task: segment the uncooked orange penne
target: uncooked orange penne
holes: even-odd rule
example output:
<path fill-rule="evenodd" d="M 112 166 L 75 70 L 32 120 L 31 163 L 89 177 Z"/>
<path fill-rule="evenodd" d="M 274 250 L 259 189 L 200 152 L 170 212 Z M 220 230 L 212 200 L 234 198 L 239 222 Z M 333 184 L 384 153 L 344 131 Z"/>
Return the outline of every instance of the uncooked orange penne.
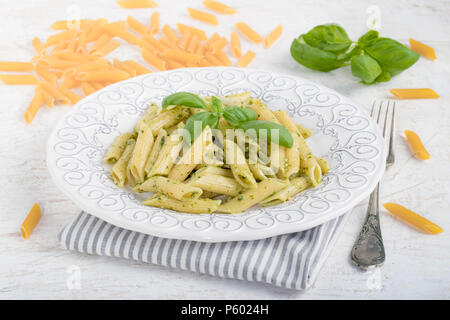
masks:
<path fill-rule="evenodd" d="M 0 71 L 30 71 L 34 70 L 34 66 L 32 63 L 28 62 L 24 62 L 6 61 L 0 61 Z"/>
<path fill-rule="evenodd" d="M 389 91 L 395 96 L 401 99 L 435 99 L 440 97 L 435 91 L 429 88 L 419 88 L 417 89 L 390 89 Z"/>
<path fill-rule="evenodd" d="M 222 37 L 218 37 L 220 38 L 218 39 L 212 43 L 209 47 L 209 51 L 213 54 L 214 54 L 217 52 L 222 50 L 227 45 L 227 41 L 226 38 Z"/>
<path fill-rule="evenodd" d="M 51 95 L 55 98 L 55 103 L 58 104 L 69 104 L 70 102 L 70 100 L 63 94 L 61 90 L 57 88 L 52 84 L 49 83 L 45 81 L 42 81 L 38 83 L 41 86 Z"/>
<path fill-rule="evenodd" d="M 208 40 L 207 39 L 206 33 L 203 30 L 193 27 L 179 23 L 177 23 L 177 30 L 182 34 L 187 31 L 188 31 L 192 34 L 196 34 L 200 41 Z"/>
<path fill-rule="evenodd" d="M 49 93 L 40 85 L 39 84 L 36 86 L 36 90 L 40 92 L 42 96 L 43 100 L 51 110 L 54 106 L 55 98 Z"/>
<path fill-rule="evenodd" d="M 38 76 L 50 83 L 54 85 L 56 85 L 56 84 L 58 77 L 52 72 L 47 69 L 37 66 L 36 68 L 36 72 Z"/>
<path fill-rule="evenodd" d="M 124 29 L 126 28 L 122 25 L 124 24 L 116 23 L 112 23 L 104 26 L 103 29 L 104 30 L 110 33 L 111 35 L 116 36 L 124 40 L 133 45 L 137 45 L 138 41 L 138 38 L 129 32 Z"/>
<path fill-rule="evenodd" d="M 437 58 L 435 52 L 433 48 L 423 43 L 418 41 L 411 38 L 409 40 L 411 50 L 431 60 L 436 60 Z"/>
<path fill-rule="evenodd" d="M 129 77 L 128 73 L 125 72 L 120 70 L 105 70 L 101 71 L 82 71 L 78 73 L 75 77 L 75 79 L 80 81 L 95 82 L 106 82 L 111 81 L 116 82 L 124 80 L 128 78 Z"/>
<path fill-rule="evenodd" d="M 233 54 L 236 58 L 240 58 L 241 56 L 241 45 L 239 37 L 237 33 L 233 31 L 232 30 L 230 38 L 230 42 L 231 50 Z"/>
<path fill-rule="evenodd" d="M 145 74 L 153 72 L 152 71 L 146 68 L 135 61 L 131 60 L 127 60 L 123 62 L 128 65 L 136 71 L 136 75 L 140 75 Z"/>
<path fill-rule="evenodd" d="M 86 97 L 87 96 L 88 96 L 96 91 L 96 90 L 90 83 L 86 82 L 82 82 L 81 84 L 81 88 Z"/>
<path fill-rule="evenodd" d="M 232 64 L 228 57 L 224 52 L 220 50 L 220 51 L 215 52 L 214 56 L 220 60 L 223 65 L 227 66 L 231 66 Z"/>
<path fill-rule="evenodd" d="M 95 56 L 102 57 L 107 55 L 111 52 L 118 48 L 120 45 L 120 43 L 116 41 L 112 40 L 111 40 L 108 42 L 100 48 L 97 49 L 91 53 L 91 54 Z"/>
<path fill-rule="evenodd" d="M 202 2 L 206 7 L 210 9 L 218 12 L 224 14 L 233 14 L 237 12 L 235 9 L 219 2 L 211 0 L 206 0 Z"/>
<path fill-rule="evenodd" d="M 236 64 L 239 67 L 246 67 L 256 56 L 256 54 L 254 52 L 249 50 L 246 54 L 242 55 L 241 57 Z"/>
<path fill-rule="evenodd" d="M 174 30 L 169 26 L 166 23 L 161 30 L 162 32 L 166 37 L 168 39 L 173 43 L 176 44 L 178 40 L 178 36 Z"/>
<path fill-rule="evenodd" d="M 421 160 L 425 160 L 430 159 L 430 155 L 426 149 L 418 135 L 414 132 L 409 130 L 405 130 L 405 135 L 408 143 L 415 157 Z"/>
<path fill-rule="evenodd" d="M 161 54 L 161 56 L 167 59 L 174 60 L 179 62 L 183 64 L 191 63 L 194 62 L 194 63 L 200 61 L 202 58 L 202 56 L 186 52 L 179 50 L 169 49 Z"/>
<path fill-rule="evenodd" d="M 146 35 L 149 31 L 147 27 L 143 24 L 134 18 L 130 16 L 128 16 L 127 19 L 128 26 L 132 29 L 138 33 L 142 35 Z"/>
<path fill-rule="evenodd" d="M 157 69 L 161 71 L 166 70 L 166 62 L 161 59 L 152 53 L 147 50 L 143 48 L 142 47 L 141 52 L 142 56 L 147 63 L 148 63 Z"/>
<path fill-rule="evenodd" d="M 265 47 L 267 48 L 271 47 L 274 42 L 281 36 L 282 32 L 282 26 L 280 23 L 265 39 Z"/>
<path fill-rule="evenodd" d="M 246 37 L 251 41 L 257 43 L 263 42 L 264 38 L 255 31 L 247 24 L 244 22 L 239 22 L 235 24 L 235 27 Z"/>
<path fill-rule="evenodd" d="M 182 33 L 182 37 L 181 38 L 177 44 L 177 46 L 183 50 L 186 50 L 189 42 L 190 42 L 193 35 L 193 34 L 188 31 L 186 31 Z"/>
<path fill-rule="evenodd" d="M 25 123 L 30 124 L 35 116 L 40 107 L 43 105 L 43 98 L 41 92 L 36 88 L 35 90 L 35 94 L 26 111 L 24 115 Z"/>
<path fill-rule="evenodd" d="M 17 74 L 0 74 L 0 80 L 9 85 L 33 85 L 38 83 L 38 79 L 33 75 L 25 74 L 27 75 Z"/>
<path fill-rule="evenodd" d="M 33 46 L 35 50 L 38 55 L 45 55 L 45 47 L 44 45 L 38 37 L 35 37 L 32 42 L 32 46 Z"/>
<path fill-rule="evenodd" d="M 70 99 L 70 100 L 72 104 L 76 104 L 77 102 L 83 98 L 83 97 L 77 94 L 71 90 L 69 89 L 65 89 L 61 91 Z"/>
<path fill-rule="evenodd" d="M 151 0 L 119 0 L 118 2 L 117 0 L 117 4 L 123 8 L 129 9 L 144 8 L 154 8 L 158 6 L 158 5 L 155 1 Z"/>
<path fill-rule="evenodd" d="M 206 23 L 214 25 L 218 25 L 218 21 L 216 16 L 212 14 L 199 10 L 192 8 L 187 8 L 187 10 L 191 18 L 202 21 Z"/>
<path fill-rule="evenodd" d="M 430 221 L 414 212 L 398 204 L 394 203 L 383 203 L 383 207 L 392 214 L 408 224 L 426 233 L 433 234 L 440 234 L 443 230 L 442 228 Z"/>
<path fill-rule="evenodd" d="M 27 215 L 21 226 L 21 234 L 24 239 L 28 239 L 30 236 L 32 232 L 40 220 L 41 216 L 41 210 L 38 204 L 36 203 L 35 203 L 32 208 Z"/>
<path fill-rule="evenodd" d="M 150 34 L 152 34 L 153 35 L 158 33 L 159 32 L 160 24 L 160 16 L 159 12 L 155 12 L 151 15 L 150 22 Z"/>

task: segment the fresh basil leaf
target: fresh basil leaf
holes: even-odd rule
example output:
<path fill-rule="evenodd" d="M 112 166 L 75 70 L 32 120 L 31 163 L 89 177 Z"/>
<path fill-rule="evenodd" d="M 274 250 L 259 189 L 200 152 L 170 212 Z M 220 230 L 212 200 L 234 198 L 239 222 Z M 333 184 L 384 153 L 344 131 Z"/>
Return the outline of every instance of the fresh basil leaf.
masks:
<path fill-rule="evenodd" d="M 358 46 L 362 47 L 363 48 L 373 45 L 378 39 L 379 38 L 379 34 L 378 31 L 374 30 L 369 30 L 369 31 L 358 39 Z"/>
<path fill-rule="evenodd" d="M 382 73 L 376 78 L 375 82 L 386 82 L 390 80 L 391 78 L 391 74 L 387 71 L 382 71 Z"/>
<path fill-rule="evenodd" d="M 222 112 L 222 104 L 221 100 L 214 96 L 212 96 L 209 105 L 212 112 Z"/>
<path fill-rule="evenodd" d="M 344 52 L 349 48 L 352 43 L 345 30 L 340 26 L 336 24 L 328 24 L 324 25 L 320 25 L 315 27 L 304 35 L 303 38 L 306 43 L 311 46 L 328 52 L 336 53 L 340 53 Z"/>
<path fill-rule="evenodd" d="M 414 52 L 400 43 L 394 40 L 387 38 L 379 38 L 376 42 L 369 46 L 364 49 L 366 53 L 376 60 L 379 63 L 383 70 L 389 72 L 391 76 L 393 76 L 410 67 L 419 59 L 420 55 Z"/>
<path fill-rule="evenodd" d="M 238 125 L 238 128 L 244 130 L 247 134 L 252 135 L 256 134 L 258 138 L 262 132 L 259 130 L 266 130 L 266 135 L 269 142 L 272 142 L 272 130 L 278 130 L 278 141 L 273 141 L 273 142 L 285 147 L 291 148 L 293 144 L 293 139 L 291 135 L 287 129 L 283 126 L 279 124 L 273 122 L 262 120 L 250 120 L 252 121 L 243 122 Z M 253 128 L 255 130 L 249 130 Z"/>
<path fill-rule="evenodd" d="M 339 61 L 341 61 L 346 62 L 350 60 L 353 56 L 358 55 L 362 53 L 362 48 L 357 45 L 354 47 L 348 52 L 340 54 L 337 57 Z"/>
<path fill-rule="evenodd" d="M 184 106 L 194 108 L 207 109 L 207 106 L 204 100 L 198 96 L 192 93 L 186 92 L 179 92 L 172 94 L 164 98 L 162 102 L 162 109 L 164 109 L 171 105 L 182 106 Z"/>
<path fill-rule="evenodd" d="M 326 72 L 339 68 L 345 65 L 345 61 L 339 60 L 335 54 L 330 52 L 319 49 L 309 45 L 303 40 L 303 35 L 298 38 L 294 39 L 291 45 L 290 50 L 292 57 L 299 63 L 311 69 Z"/>
<path fill-rule="evenodd" d="M 382 72 L 381 68 L 376 60 L 367 55 L 360 55 L 354 56 L 351 60 L 351 70 L 353 75 L 361 79 L 363 83 L 368 84 L 372 84 Z"/>
<path fill-rule="evenodd" d="M 218 122 L 220 117 L 219 113 L 204 112 L 200 112 L 191 116 L 186 122 L 183 132 L 183 137 L 186 142 L 190 143 L 196 139 L 207 126 L 211 128 L 215 128 Z"/>
<path fill-rule="evenodd" d="M 223 115 L 225 119 L 229 123 L 233 126 L 235 127 L 239 125 L 240 123 L 257 119 L 258 115 L 257 114 L 253 109 L 245 107 L 246 108 L 235 106 L 231 107 L 228 107 L 223 110 Z"/>

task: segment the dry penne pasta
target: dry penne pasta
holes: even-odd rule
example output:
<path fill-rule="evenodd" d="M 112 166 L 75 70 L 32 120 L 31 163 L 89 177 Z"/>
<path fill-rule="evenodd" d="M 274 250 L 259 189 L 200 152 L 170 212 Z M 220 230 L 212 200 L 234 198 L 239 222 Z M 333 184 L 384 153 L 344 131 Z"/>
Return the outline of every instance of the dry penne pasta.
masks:
<path fill-rule="evenodd" d="M 418 41 L 411 38 L 409 40 L 411 50 L 431 60 L 435 60 L 437 59 L 436 54 L 433 48 L 423 43 Z"/>
<path fill-rule="evenodd" d="M 27 215 L 21 226 L 21 234 L 24 239 L 28 239 L 36 226 L 39 222 L 41 217 L 41 209 L 37 203 L 35 203 L 32 208 Z"/>
<path fill-rule="evenodd" d="M 280 24 L 266 37 L 264 41 L 265 43 L 265 47 L 267 48 L 271 47 L 274 42 L 281 36 L 282 32 L 282 25 Z"/>
<path fill-rule="evenodd" d="M 383 207 L 389 212 L 396 217 L 400 219 L 410 225 L 425 233 L 434 234 L 438 234 L 444 231 L 443 229 L 434 223 L 412 211 L 398 204 L 394 203 L 383 203 Z"/>
<path fill-rule="evenodd" d="M 151 70 L 148 69 L 135 61 L 131 60 L 127 60 L 123 62 L 128 65 L 135 70 L 136 74 L 136 75 L 140 75 L 144 74 L 151 73 Z"/>
<path fill-rule="evenodd" d="M 430 159 L 430 155 L 423 144 L 419 136 L 414 132 L 409 130 L 405 130 L 404 132 L 409 146 L 410 146 L 412 152 L 415 157 L 421 160 L 426 160 Z"/>
<path fill-rule="evenodd" d="M 435 91 L 429 88 L 420 88 L 418 89 L 390 89 L 389 91 L 395 96 L 401 99 L 436 99 L 440 97 Z"/>
<path fill-rule="evenodd" d="M 130 16 L 128 16 L 127 19 L 128 26 L 135 31 L 143 36 L 147 34 L 149 31 L 149 29 L 143 24 L 134 18 Z"/>
<path fill-rule="evenodd" d="M 24 74 L 26 75 L 18 74 L 0 74 L 0 80 L 9 85 L 34 85 L 38 83 L 39 81 L 34 75 Z"/>
<path fill-rule="evenodd" d="M 159 32 L 160 24 L 160 16 L 159 12 L 155 12 L 151 15 L 150 22 L 150 34 L 154 35 L 155 34 Z"/>
<path fill-rule="evenodd" d="M 214 25 L 218 25 L 218 21 L 216 16 L 212 14 L 199 10 L 192 8 L 187 8 L 187 10 L 191 18 L 195 19 Z"/>
<path fill-rule="evenodd" d="M 117 3 L 117 4 L 123 8 L 131 9 L 140 8 L 154 8 L 158 6 L 158 5 L 155 1 L 151 0 L 118 0 Z"/>
<path fill-rule="evenodd" d="M 35 69 L 34 65 L 32 63 L 28 62 L 24 62 L 6 61 L 0 61 L 0 71 L 31 71 Z"/>
<path fill-rule="evenodd" d="M 252 51 L 250 50 L 245 53 L 245 54 L 241 56 L 235 66 L 242 67 L 242 68 L 248 66 L 251 62 L 256 56 L 256 54 Z"/>
<path fill-rule="evenodd" d="M 43 97 L 41 92 L 36 88 L 35 93 L 35 94 L 26 111 L 24 117 L 26 123 L 29 124 L 31 123 L 34 117 L 39 109 L 43 104 Z"/>
<path fill-rule="evenodd" d="M 251 28 L 247 23 L 243 22 L 239 22 L 235 24 L 235 27 L 249 40 L 253 42 L 258 43 L 263 42 L 264 38 Z"/>
<path fill-rule="evenodd" d="M 233 14 L 237 12 L 235 9 L 222 3 L 216 1 L 210 0 L 206 0 L 202 2 L 206 7 L 210 9 L 218 12 L 224 14 Z"/>
<path fill-rule="evenodd" d="M 184 24 L 178 23 L 177 24 L 177 30 L 182 34 L 186 32 L 197 35 L 198 39 L 202 41 L 207 40 L 207 38 L 206 34 L 203 30 L 193 27 Z"/>
<path fill-rule="evenodd" d="M 234 56 L 237 58 L 240 58 L 242 54 L 241 51 L 241 45 L 239 37 L 237 33 L 233 31 L 231 32 L 230 41 L 230 46 Z"/>
<path fill-rule="evenodd" d="M 178 40 L 178 36 L 174 30 L 169 26 L 167 24 L 163 26 L 162 30 L 161 30 L 164 35 L 174 44 L 176 44 Z"/>
<path fill-rule="evenodd" d="M 119 70 L 106 70 L 104 71 L 82 71 L 78 73 L 75 77 L 75 79 L 80 81 L 95 82 L 104 82 L 111 81 L 115 82 L 124 80 L 128 78 L 129 76 L 126 72 Z"/>

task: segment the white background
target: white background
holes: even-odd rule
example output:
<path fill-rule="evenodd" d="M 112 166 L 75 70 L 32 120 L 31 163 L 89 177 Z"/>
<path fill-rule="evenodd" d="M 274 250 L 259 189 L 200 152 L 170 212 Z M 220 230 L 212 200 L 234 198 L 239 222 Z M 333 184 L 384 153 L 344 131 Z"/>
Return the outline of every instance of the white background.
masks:
<path fill-rule="evenodd" d="M 46 169 L 44 152 L 46 140 L 55 122 L 72 107 L 57 105 L 53 111 L 43 107 L 29 126 L 24 123 L 23 114 L 33 94 L 33 87 L 0 85 L 0 239 L 0 299 L 7 299 L 83 299 L 302 299 L 359 299 L 416 298 L 423 299 L 450 298 L 450 252 L 449 171 L 450 101 L 449 97 L 450 49 L 448 34 L 450 27 L 450 1 L 377 1 L 257 0 L 225 1 L 239 11 L 233 16 L 218 15 L 220 25 L 214 28 L 192 20 L 187 16 L 186 7 L 202 8 L 201 0 L 189 1 L 159 0 L 162 23 L 184 22 L 205 29 L 210 36 L 214 30 L 228 38 L 235 22 L 244 20 L 262 34 L 266 34 L 281 22 L 284 26 L 283 37 L 269 50 L 242 40 L 243 50 L 252 49 L 258 54 L 251 67 L 302 76 L 339 91 L 367 109 L 374 99 L 390 98 L 388 88 L 434 88 L 442 97 L 436 100 L 412 100 L 399 102 L 397 122 L 397 161 L 382 180 L 381 202 L 396 202 L 412 209 L 440 225 L 446 231 L 439 235 L 425 235 L 382 212 L 381 221 L 387 257 L 384 267 L 371 272 L 362 272 L 350 264 L 349 253 L 364 219 L 366 201 L 357 206 L 313 287 L 305 292 L 286 290 L 266 285 L 223 279 L 124 260 L 73 253 L 60 248 L 56 238 L 58 231 L 79 213 L 77 207 L 55 187 Z M 409 37 L 425 42 L 436 49 L 438 60 L 430 61 L 422 58 L 410 69 L 387 83 L 365 86 L 352 77 L 349 68 L 326 73 L 311 71 L 295 63 L 288 52 L 293 38 L 319 24 L 336 22 L 345 27 L 353 40 L 367 31 L 368 7 L 375 4 L 381 16 L 381 34 L 407 43 Z M 35 35 L 44 40 L 52 33 L 48 26 L 54 21 L 72 17 L 74 4 L 80 9 L 82 18 L 107 18 L 112 21 L 132 16 L 147 24 L 154 9 L 125 10 L 117 6 L 113 0 L 82 1 L 20 0 L 0 0 L 0 60 L 29 60 L 34 54 L 30 43 Z M 431 154 L 431 160 L 422 162 L 412 157 L 402 137 L 403 129 L 415 130 L 420 136 Z M 21 222 L 35 201 L 43 207 L 43 217 L 29 240 L 22 240 L 19 231 Z M 66 284 L 72 265 L 80 268 L 81 288 L 70 290 Z M 115 54 L 120 58 L 137 58 L 138 50 L 125 48 Z"/>

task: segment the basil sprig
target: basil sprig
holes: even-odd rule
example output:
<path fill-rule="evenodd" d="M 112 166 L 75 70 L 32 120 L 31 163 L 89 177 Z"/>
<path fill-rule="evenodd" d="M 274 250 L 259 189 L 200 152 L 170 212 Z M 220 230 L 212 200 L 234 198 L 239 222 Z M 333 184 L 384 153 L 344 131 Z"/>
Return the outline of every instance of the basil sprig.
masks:
<path fill-rule="evenodd" d="M 259 137 L 262 133 L 267 138 L 268 142 L 272 142 L 272 130 L 278 130 L 278 140 L 274 138 L 274 142 L 282 146 L 289 148 L 293 146 L 293 138 L 287 129 L 281 125 L 276 123 L 262 120 L 256 120 L 258 116 L 256 112 L 251 108 L 234 106 L 230 107 L 223 107 L 221 100 L 214 96 L 211 99 L 208 107 L 203 99 L 194 94 L 186 92 L 180 92 L 168 96 L 164 99 L 162 105 L 163 109 L 170 105 L 179 105 L 206 110 L 193 114 L 186 122 L 183 133 L 185 140 L 190 143 L 194 141 L 203 130 L 208 126 L 212 129 L 216 128 L 221 116 L 234 128 L 243 130 L 250 134 Z M 196 123 L 200 123 L 202 128 L 195 128 Z"/>
<path fill-rule="evenodd" d="M 376 82 L 380 82 L 389 81 L 392 77 L 409 68 L 419 59 L 419 55 L 395 40 L 387 38 L 379 37 L 378 31 L 370 30 L 355 42 L 351 41 L 344 29 L 338 25 L 334 24 L 318 25 L 308 32 L 293 40 L 290 50 L 293 58 L 301 64 L 311 69 L 326 72 L 351 64 L 351 70 L 353 75 L 361 79 L 361 82 L 365 84 L 372 84 Z"/>

